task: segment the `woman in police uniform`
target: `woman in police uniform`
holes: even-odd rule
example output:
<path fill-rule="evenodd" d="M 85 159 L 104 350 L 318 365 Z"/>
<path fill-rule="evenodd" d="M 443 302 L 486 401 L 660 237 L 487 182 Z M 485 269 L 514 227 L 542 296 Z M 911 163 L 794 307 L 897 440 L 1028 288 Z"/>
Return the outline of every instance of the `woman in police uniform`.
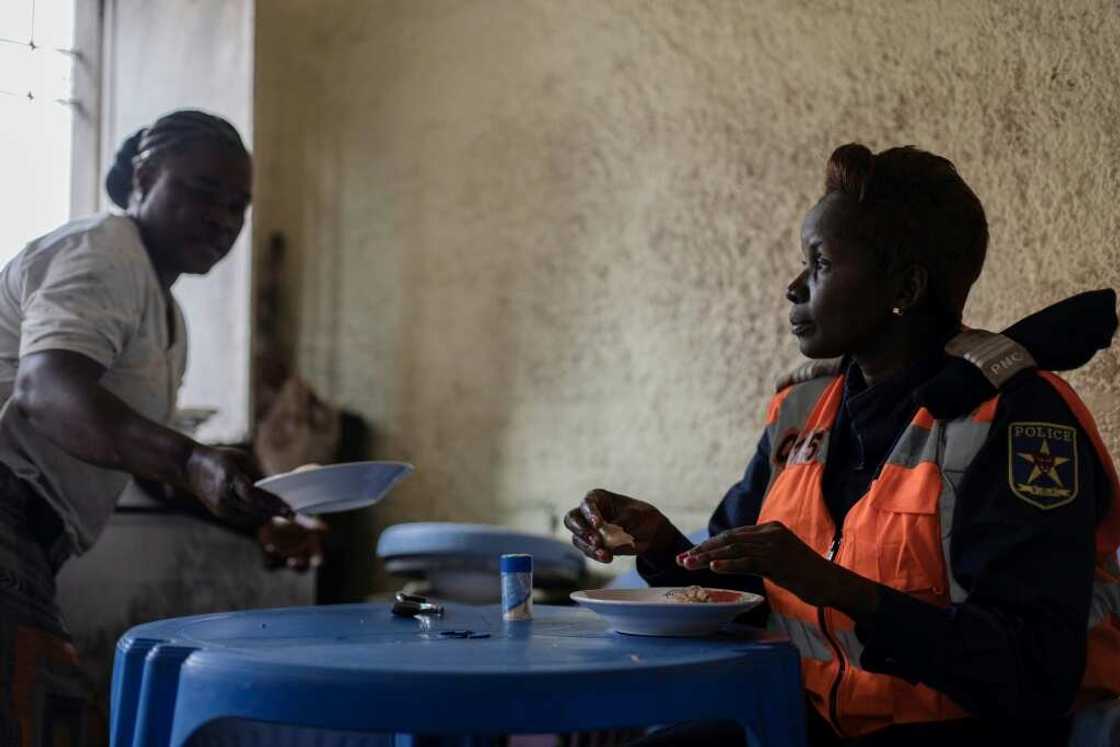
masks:
<path fill-rule="evenodd" d="M 812 744 L 1064 744 L 1073 707 L 1120 693 L 1120 637 L 1116 553 L 1120 538 L 1116 474 L 1091 417 L 1072 390 L 1053 374 L 1028 369 L 1030 355 L 1007 339 L 959 333 L 963 305 L 984 261 L 988 237 L 984 208 L 948 160 L 913 148 L 895 148 L 876 154 L 856 143 L 836 149 L 827 163 L 824 195 L 801 225 L 804 270 L 787 286 L 792 331 L 807 358 L 840 360 L 805 371 L 773 398 L 762 438 L 742 480 L 729 490 L 710 522 L 711 539 L 694 547 L 654 506 L 604 489 L 593 491 L 565 517 L 576 547 L 602 563 L 612 558 L 597 529 L 607 522 L 620 525 L 634 537 L 639 570 L 651 585 L 729 585 L 766 593 L 770 627 L 786 632 L 800 649 Z M 999 392 L 961 413 L 930 407 L 923 395 L 955 354 L 986 362 Z M 741 743 L 742 734 L 713 725 L 686 725 L 650 738 L 650 743 Z"/>

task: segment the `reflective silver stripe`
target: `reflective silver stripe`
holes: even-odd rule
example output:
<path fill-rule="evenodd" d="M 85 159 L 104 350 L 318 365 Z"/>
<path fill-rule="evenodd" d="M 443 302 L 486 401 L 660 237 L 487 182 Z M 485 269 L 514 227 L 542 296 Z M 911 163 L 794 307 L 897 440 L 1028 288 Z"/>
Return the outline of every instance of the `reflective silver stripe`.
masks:
<path fill-rule="evenodd" d="M 775 466 L 775 458 L 785 438 L 792 435 L 801 436 L 806 423 L 826 389 L 836 380 L 836 376 L 823 376 L 796 384 L 781 403 L 775 421 L 767 426 L 766 432 L 771 452 L 771 465 L 767 493 L 784 466 Z M 788 636 L 804 659 L 826 662 L 834 660 L 833 650 L 821 630 L 816 625 L 783 615 L 772 608 L 767 626 L 770 631 Z M 824 463 L 828 450 L 829 435 L 826 431 L 818 439 L 813 461 Z"/>
<path fill-rule="evenodd" d="M 797 647 L 802 657 L 820 661 L 830 661 L 834 659 L 832 646 L 818 626 L 772 612 L 768 626 L 769 631 L 787 635 Z M 864 647 L 853 630 L 840 630 L 832 629 L 830 633 L 842 649 L 853 668 L 859 669 Z"/>
<path fill-rule="evenodd" d="M 888 457 L 888 463 L 909 468 L 917 467 L 921 462 L 935 462 L 938 456 L 939 444 L 940 423 L 935 422 L 932 430 L 911 423 L 902 434 Z"/>
<path fill-rule="evenodd" d="M 768 631 L 786 635 L 797 648 L 802 658 L 828 662 L 834 659 L 831 647 L 818 627 L 793 618 L 782 615 L 772 610 L 768 623 Z"/>
<path fill-rule="evenodd" d="M 986 441 L 991 428 L 991 422 L 980 422 L 967 417 L 945 422 L 942 436 L 940 464 L 943 472 L 964 473 Z"/>
<path fill-rule="evenodd" d="M 767 426 L 766 431 L 771 453 L 771 466 L 767 492 L 781 470 L 775 463 L 775 457 L 787 436 L 801 433 L 807 420 L 824 392 L 836 377 L 821 377 L 799 384 L 785 397 L 780 406 L 775 422 Z M 817 451 L 814 460 L 823 464 L 827 453 L 829 437 L 825 433 L 817 445 Z"/>
<path fill-rule="evenodd" d="M 963 603 L 968 595 L 953 573 L 950 550 L 954 514 L 957 501 L 958 486 L 967 468 L 986 441 L 991 427 L 991 422 L 979 422 L 967 416 L 944 423 L 937 421 L 934 430 L 938 432 L 939 458 L 941 477 L 941 490 L 938 501 L 943 556 L 949 583 L 950 601 L 955 604 Z"/>
<path fill-rule="evenodd" d="M 953 516 L 957 500 L 957 483 L 960 479 L 962 473 L 950 474 L 942 469 L 941 480 L 941 490 L 939 498 L 939 511 L 941 538 L 944 562 L 949 583 L 949 591 L 950 601 L 955 604 L 963 603 L 967 597 L 967 591 L 960 585 L 953 572 L 950 552 L 953 521 Z"/>
<path fill-rule="evenodd" d="M 787 395 L 780 405 L 777 420 L 766 428 L 772 439 L 770 444 L 773 452 L 780 444 L 776 441 L 789 431 L 800 432 L 824 392 L 836 377 L 814 379 L 794 386 L 793 390 Z"/>
<path fill-rule="evenodd" d="M 1094 582 L 1092 593 L 1089 620 L 1089 627 L 1091 628 L 1101 623 L 1111 614 L 1120 614 L 1120 582 Z"/>
<path fill-rule="evenodd" d="M 861 669 L 860 662 L 864 648 L 863 644 L 859 640 L 854 630 L 838 630 L 832 629 L 832 634 L 844 651 L 852 668 Z"/>

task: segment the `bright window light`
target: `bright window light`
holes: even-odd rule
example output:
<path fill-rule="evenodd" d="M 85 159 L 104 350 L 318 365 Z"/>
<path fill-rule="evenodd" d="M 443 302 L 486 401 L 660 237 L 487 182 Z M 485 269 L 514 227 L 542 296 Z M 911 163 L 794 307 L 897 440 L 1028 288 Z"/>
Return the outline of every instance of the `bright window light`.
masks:
<path fill-rule="evenodd" d="M 74 0 L 1 0 L 0 5 L 0 263 L 5 263 L 33 238 L 47 232 L 70 219 L 72 134 L 74 111 L 72 82 L 74 65 Z"/>

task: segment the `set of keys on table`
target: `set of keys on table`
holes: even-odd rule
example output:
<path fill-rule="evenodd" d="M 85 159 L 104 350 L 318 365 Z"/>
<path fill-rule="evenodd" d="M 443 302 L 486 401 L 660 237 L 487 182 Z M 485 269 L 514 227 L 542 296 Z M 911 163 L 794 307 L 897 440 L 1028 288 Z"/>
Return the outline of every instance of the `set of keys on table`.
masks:
<path fill-rule="evenodd" d="M 418 615 L 432 615 L 441 616 L 444 612 L 443 606 L 429 602 L 426 597 L 408 594 L 403 592 L 397 592 L 395 596 L 395 602 L 391 610 L 392 614 L 403 617 L 414 617 Z"/>
<path fill-rule="evenodd" d="M 444 612 L 443 606 L 428 601 L 426 597 L 397 592 L 392 610 L 392 614 L 403 617 L 411 617 L 442 616 Z M 462 639 L 482 639 L 491 637 L 489 633 L 478 632 L 470 630 L 441 630 L 438 635 L 445 638 Z"/>

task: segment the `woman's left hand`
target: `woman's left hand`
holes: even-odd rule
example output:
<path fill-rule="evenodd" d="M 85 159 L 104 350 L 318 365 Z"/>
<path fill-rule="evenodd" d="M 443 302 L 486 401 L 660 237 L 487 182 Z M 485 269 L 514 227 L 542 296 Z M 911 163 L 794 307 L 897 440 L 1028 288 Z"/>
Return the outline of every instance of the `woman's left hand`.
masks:
<path fill-rule="evenodd" d="M 770 522 L 759 525 L 740 527 L 720 533 L 679 556 L 676 562 L 689 570 L 709 569 L 719 574 L 752 574 L 762 576 L 793 593 L 808 604 L 819 606 L 833 606 L 840 581 L 841 569 L 817 553 L 784 525 L 778 522 Z"/>
<path fill-rule="evenodd" d="M 291 521 L 277 517 L 265 522 L 258 530 L 258 539 L 264 554 L 266 567 L 271 568 L 287 567 L 300 572 L 320 566 L 323 559 L 323 538 L 327 531 L 327 525 L 318 519 L 296 514 L 295 520 Z"/>

